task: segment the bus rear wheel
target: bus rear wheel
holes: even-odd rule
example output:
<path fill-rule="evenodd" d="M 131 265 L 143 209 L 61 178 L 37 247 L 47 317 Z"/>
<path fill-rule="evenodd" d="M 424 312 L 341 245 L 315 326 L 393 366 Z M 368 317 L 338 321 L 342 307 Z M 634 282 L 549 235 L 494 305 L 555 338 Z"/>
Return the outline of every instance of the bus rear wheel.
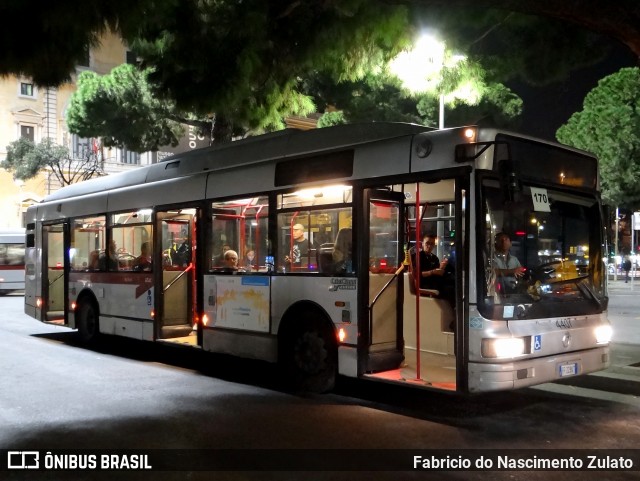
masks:
<path fill-rule="evenodd" d="M 77 313 L 77 326 L 80 338 L 83 342 L 88 344 L 95 343 L 99 336 L 99 316 L 95 305 L 89 301 L 80 303 Z"/>
<path fill-rule="evenodd" d="M 334 388 L 337 371 L 337 347 L 330 330 L 316 313 L 303 313 L 298 318 L 290 333 L 283 339 L 284 345 L 281 351 L 281 359 L 288 382 L 296 389 L 311 392 L 327 392 Z"/>

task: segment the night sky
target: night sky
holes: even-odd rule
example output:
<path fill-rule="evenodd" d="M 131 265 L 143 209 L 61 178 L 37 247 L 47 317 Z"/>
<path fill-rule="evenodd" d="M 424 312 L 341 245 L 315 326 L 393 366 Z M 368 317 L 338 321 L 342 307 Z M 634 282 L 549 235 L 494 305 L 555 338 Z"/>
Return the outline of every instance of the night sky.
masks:
<path fill-rule="evenodd" d="M 570 76 L 566 81 L 541 88 L 533 88 L 522 83 L 508 83 L 508 86 L 522 98 L 524 103 L 521 126 L 517 130 L 523 133 L 549 140 L 555 140 L 555 134 L 558 128 L 567 121 L 574 112 L 581 110 L 584 98 L 597 85 L 599 80 L 626 67 L 638 66 L 638 61 L 630 51 L 623 46 L 615 44 L 610 54 L 601 62 L 593 66 L 571 72 Z"/>

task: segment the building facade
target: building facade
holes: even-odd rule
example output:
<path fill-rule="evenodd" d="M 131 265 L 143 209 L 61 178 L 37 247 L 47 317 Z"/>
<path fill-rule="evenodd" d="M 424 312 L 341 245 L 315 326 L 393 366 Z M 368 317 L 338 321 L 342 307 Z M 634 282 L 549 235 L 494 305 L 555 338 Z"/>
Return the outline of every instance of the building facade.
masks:
<path fill-rule="evenodd" d="M 72 72 L 70 82 L 51 88 L 39 88 L 28 78 L 13 76 L 0 78 L 0 161 L 5 159 L 8 144 L 22 137 L 26 137 L 37 144 L 47 137 L 68 148 L 73 159 L 80 158 L 90 152 L 97 156 L 106 174 L 119 172 L 151 163 L 154 157 L 149 153 L 140 154 L 124 149 L 104 149 L 100 147 L 99 139 L 86 139 L 70 133 L 66 126 L 66 112 L 72 95 L 76 89 L 76 80 L 79 73 L 88 69 L 99 74 L 105 74 L 115 67 L 130 60 L 130 53 L 117 35 L 107 33 L 102 38 L 100 45 L 88 51 L 84 61 Z M 60 183 L 50 171 L 42 171 L 36 177 L 25 182 L 14 180 L 12 174 L 0 168 L 0 227 L 23 227 L 23 214 L 28 206 L 39 201 L 46 195 L 61 187 Z"/>

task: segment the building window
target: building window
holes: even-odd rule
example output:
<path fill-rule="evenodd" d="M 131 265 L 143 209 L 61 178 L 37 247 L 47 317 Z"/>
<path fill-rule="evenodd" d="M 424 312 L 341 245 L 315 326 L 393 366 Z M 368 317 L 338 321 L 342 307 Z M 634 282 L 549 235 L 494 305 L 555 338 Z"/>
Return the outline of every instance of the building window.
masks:
<path fill-rule="evenodd" d="M 91 143 L 89 138 L 82 138 L 74 134 L 72 137 L 72 157 L 75 159 L 82 159 L 87 158 L 91 150 Z"/>
<path fill-rule="evenodd" d="M 20 96 L 26 97 L 35 98 L 35 88 L 33 83 L 25 82 L 20 82 Z"/>
<path fill-rule="evenodd" d="M 126 147 L 122 149 L 122 163 L 131 164 L 137 165 L 140 164 L 140 154 L 129 150 Z"/>
<path fill-rule="evenodd" d="M 35 141 L 35 130 L 34 126 L 28 125 L 20 125 L 20 136 L 21 138 L 25 138 L 33 142 Z"/>

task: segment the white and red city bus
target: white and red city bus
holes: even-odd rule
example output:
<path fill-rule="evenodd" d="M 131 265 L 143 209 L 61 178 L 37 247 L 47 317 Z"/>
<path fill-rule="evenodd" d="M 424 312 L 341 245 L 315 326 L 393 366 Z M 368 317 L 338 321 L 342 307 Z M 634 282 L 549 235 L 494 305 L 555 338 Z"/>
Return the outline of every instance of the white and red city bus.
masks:
<path fill-rule="evenodd" d="M 305 132 L 289 130 L 186 153 L 127 173 L 95 179 L 61 189 L 27 211 L 27 278 L 24 310 L 38 320 L 76 328 L 87 343 L 104 334 L 179 344 L 199 349 L 282 363 L 287 378 L 300 387 L 319 391 L 331 389 L 337 374 L 431 389 L 472 392 L 514 389 L 607 368 L 611 331 L 607 316 L 607 296 L 603 257 L 604 241 L 597 159 L 575 149 L 502 131 L 472 127 L 436 130 L 409 124 L 375 123 L 332 127 Z M 424 235 L 432 236 L 436 256 L 448 262 L 439 286 L 426 289 L 419 284 L 420 256 L 414 255 Z M 496 233 L 505 231 L 512 239 L 511 253 L 527 271 L 524 276 L 509 280 L 497 274 Z"/>
<path fill-rule="evenodd" d="M 25 285 L 25 265 L 24 261 L 25 251 L 25 228 L 15 228 L 13 229 L 0 229 L 0 295 L 4 295 L 14 291 L 23 290 Z"/>

